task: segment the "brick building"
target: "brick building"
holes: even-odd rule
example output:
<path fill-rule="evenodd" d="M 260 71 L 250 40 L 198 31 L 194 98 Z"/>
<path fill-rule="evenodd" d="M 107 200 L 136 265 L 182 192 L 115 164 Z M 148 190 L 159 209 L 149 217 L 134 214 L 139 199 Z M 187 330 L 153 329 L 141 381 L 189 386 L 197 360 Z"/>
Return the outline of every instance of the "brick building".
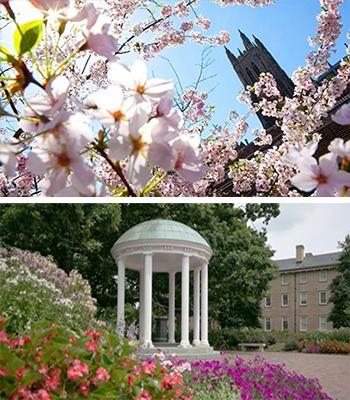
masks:
<path fill-rule="evenodd" d="M 235 72 L 244 86 L 251 85 L 258 81 L 260 74 L 264 72 L 269 72 L 273 74 L 276 80 L 279 91 L 284 96 L 289 98 L 293 96 L 294 88 L 294 84 L 283 69 L 261 41 L 254 36 L 254 41 L 251 41 L 243 32 L 239 31 L 244 47 L 243 51 L 239 50 L 239 56 L 234 55 L 230 50 L 226 48 L 226 54 Z M 337 137 L 347 140 L 350 138 L 350 130 L 349 126 L 340 126 L 333 121 L 330 116 L 332 114 L 344 104 L 350 101 L 350 85 L 339 99 L 327 118 L 324 119 L 323 124 L 317 131 L 322 137 L 317 151 L 315 155 L 317 158 L 328 151 L 327 149 L 331 141 Z M 237 149 L 238 153 L 237 159 L 250 159 L 254 157 L 257 151 L 265 152 L 270 148 L 282 144 L 283 134 L 281 130 L 275 123 L 275 118 L 263 116 L 259 111 L 257 115 L 263 127 L 272 137 L 272 145 L 258 146 L 252 142 L 242 142 Z M 208 189 L 208 196 L 234 196 L 232 180 L 228 178 L 214 185 Z M 315 86 L 324 80 L 336 75 L 340 62 L 331 65 L 329 70 L 315 80 Z M 251 192 L 244 193 L 244 196 L 254 196 L 256 191 L 252 190 Z"/>
<path fill-rule="evenodd" d="M 329 302 L 330 292 L 329 286 L 334 278 L 337 274 L 336 268 L 341 252 L 337 252 L 317 255 L 310 253 L 305 253 L 303 244 L 296 247 L 296 254 L 295 258 L 284 259 L 275 261 L 279 271 L 278 275 L 270 284 L 270 291 L 261 304 L 262 310 L 262 326 L 265 331 L 278 330 L 283 330 L 295 332 L 303 332 L 313 330 L 325 330 L 332 329 L 332 323 L 326 320 L 332 308 L 332 304 Z"/>

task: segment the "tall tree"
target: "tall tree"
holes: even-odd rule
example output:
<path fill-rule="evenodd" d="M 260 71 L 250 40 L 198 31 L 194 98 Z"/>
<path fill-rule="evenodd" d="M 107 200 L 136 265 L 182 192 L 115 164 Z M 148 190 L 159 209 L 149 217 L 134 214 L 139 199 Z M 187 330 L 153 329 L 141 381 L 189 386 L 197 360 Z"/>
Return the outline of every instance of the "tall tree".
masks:
<path fill-rule="evenodd" d="M 333 304 L 332 310 L 329 316 L 329 320 L 332 321 L 335 328 L 346 327 L 350 327 L 350 235 L 347 235 L 344 242 L 340 243 L 340 247 L 343 249 L 339 259 L 339 263 L 337 267 L 339 274 L 335 277 L 330 286 L 332 294 L 330 300 Z"/>

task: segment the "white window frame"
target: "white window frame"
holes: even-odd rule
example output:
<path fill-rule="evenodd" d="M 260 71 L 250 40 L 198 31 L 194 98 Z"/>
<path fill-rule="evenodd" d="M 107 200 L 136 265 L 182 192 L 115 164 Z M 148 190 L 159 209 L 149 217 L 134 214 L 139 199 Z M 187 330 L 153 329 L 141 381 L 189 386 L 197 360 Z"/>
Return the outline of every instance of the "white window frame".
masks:
<path fill-rule="evenodd" d="M 289 305 L 289 295 L 288 293 L 285 293 L 281 294 L 281 306 L 284 307 L 288 307 Z M 287 295 L 287 304 L 284 304 L 283 300 L 285 295 L 286 297 Z"/>
<path fill-rule="evenodd" d="M 284 273 L 282 274 L 281 275 L 281 285 L 285 285 L 284 286 L 289 284 L 289 278 L 288 274 Z M 284 279 L 285 277 L 285 281 Z"/>
<path fill-rule="evenodd" d="M 281 330 L 284 331 L 288 331 L 289 329 L 289 320 L 288 316 L 282 316 L 281 319 Z M 288 328 L 284 329 L 284 324 L 285 320 L 287 323 L 287 327 Z"/>
<path fill-rule="evenodd" d="M 303 316 L 299 317 L 299 328 L 300 332 L 306 332 L 308 329 L 308 317 L 306 316 Z M 302 321 L 305 321 L 306 323 L 306 327 L 304 330 L 302 326 Z"/>
<path fill-rule="evenodd" d="M 302 284 L 308 283 L 308 277 L 307 272 L 303 271 L 302 270 L 299 274 L 299 283 Z M 305 280 L 302 279 L 303 276 L 305 276 Z"/>
<path fill-rule="evenodd" d="M 299 295 L 299 305 L 302 306 L 307 306 L 308 304 L 308 292 L 300 292 Z M 306 298 L 306 302 L 304 303 L 302 303 L 302 295 L 307 295 L 305 296 Z"/>
<path fill-rule="evenodd" d="M 319 291 L 319 305 L 327 305 L 328 303 L 328 295 L 327 291 Z M 321 294 L 324 293 L 326 294 L 326 300 L 325 302 L 321 302 Z"/>
<path fill-rule="evenodd" d="M 272 318 L 270 317 L 265 317 L 264 323 L 264 327 L 266 332 L 270 332 L 272 329 Z M 270 322 L 270 329 L 267 329 L 267 320 L 271 321 Z"/>
<path fill-rule="evenodd" d="M 319 318 L 319 330 L 325 331 L 328 330 L 327 323 L 327 316 L 325 315 L 320 315 Z M 322 318 L 325 318 L 325 328 L 322 328 L 322 326 L 321 322 Z"/>
<path fill-rule="evenodd" d="M 328 278 L 327 270 L 320 270 L 319 273 L 319 282 L 327 282 Z M 324 273 L 325 275 L 325 279 L 321 279 L 321 274 Z"/>
<path fill-rule="evenodd" d="M 271 294 L 270 294 L 266 296 L 265 299 L 265 307 L 267 308 L 271 308 L 272 304 L 272 299 Z M 268 306 L 267 302 L 267 298 L 271 299 L 270 300 L 270 304 Z"/>

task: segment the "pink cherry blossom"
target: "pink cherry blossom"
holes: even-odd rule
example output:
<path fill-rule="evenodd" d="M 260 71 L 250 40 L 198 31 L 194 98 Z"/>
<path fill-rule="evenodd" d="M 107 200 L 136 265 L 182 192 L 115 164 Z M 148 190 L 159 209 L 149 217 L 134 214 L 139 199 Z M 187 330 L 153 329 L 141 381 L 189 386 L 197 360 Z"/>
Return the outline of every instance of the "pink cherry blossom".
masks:
<path fill-rule="evenodd" d="M 327 154 L 319 158 L 319 163 L 317 163 L 316 159 L 311 157 L 305 158 L 299 163 L 300 169 L 300 173 L 291 179 L 291 181 L 297 188 L 306 192 L 312 191 L 316 189 L 316 196 L 333 196 L 345 188 L 343 187 L 350 187 L 350 173 L 344 171 L 340 171 L 339 168 L 336 157 L 332 154 Z"/>
<path fill-rule="evenodd" d="M 110 70 L 108 76 L 109 80 L 113 83 L 121 86 L 128 91 L 133 98 L 136 104 L 141 102 L 148 101 L 153 103 L 158 101 L 165 95 L 172 94 L 173 86 L 173 82 L 171 81 L 154 78 L 147 80 L 147 68 L 144 62 L 136 60 L 130 69 L 118 63 L 114 63 L 110 66 Z"/>
<path fill-rule="evenodd" d="M 341 125 L 350 125 L 350 103 L 348 103 L 344 105 L 331 117 L 337 123 Z"/>

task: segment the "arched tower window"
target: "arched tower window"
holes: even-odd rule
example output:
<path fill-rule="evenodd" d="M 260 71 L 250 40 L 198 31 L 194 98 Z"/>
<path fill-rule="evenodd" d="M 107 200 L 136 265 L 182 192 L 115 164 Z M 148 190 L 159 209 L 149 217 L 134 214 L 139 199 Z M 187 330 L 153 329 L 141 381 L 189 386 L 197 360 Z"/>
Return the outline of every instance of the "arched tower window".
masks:
<path fill-rule="evenodd" d="M 247 68 L 246 67 L 246 72 L 250 80 L 249 84 L 253 84 L 257 81 L 254 77 L 250 70 Z"/>
<path fill-rule="evenodd" d="M 254 71 L 257 75 L 257 77 L 259 77 L 262 71 L 260 71 L 256 64 L 253 62 L 252 63 L 252 67 Z"/>

